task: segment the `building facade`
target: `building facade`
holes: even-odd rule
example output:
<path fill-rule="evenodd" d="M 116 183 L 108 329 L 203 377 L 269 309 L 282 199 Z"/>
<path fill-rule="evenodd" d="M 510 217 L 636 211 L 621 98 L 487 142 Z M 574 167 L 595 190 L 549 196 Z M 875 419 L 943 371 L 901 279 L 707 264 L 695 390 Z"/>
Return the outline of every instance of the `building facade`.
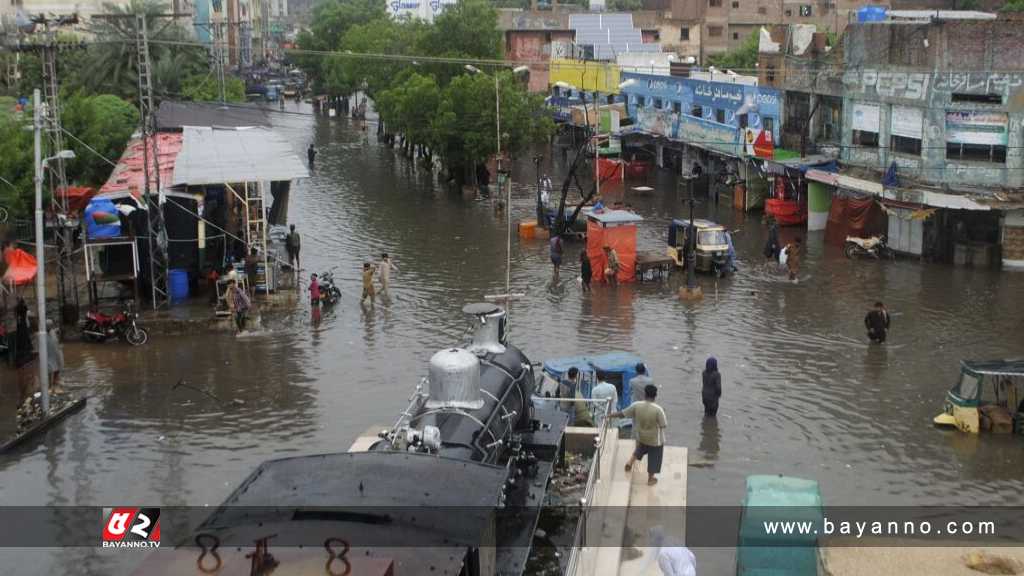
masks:
<path fill-rule="evenodd" d="M 806 150 L 838 157 L 849 177 L 841 186 L 834 176 L 821 176 L 821 181 L 829 186 L 819 193 L 874 195 L 886 210 L 890 240 L 901 252 L 958 264 L 1018 266 L 1023 262 L 1024 214 L 1015 207 L 1024 205 L 1024 20 L 992 17 L 988 19 L 904 20 L 849 25 L 836 54 L 795 57 L 782 46 L 780 53 L 761 55 L 761 81 L 784 90 L 784 124 L 799 130 L 783 132 L 783 142 L 798 139 Z"/>

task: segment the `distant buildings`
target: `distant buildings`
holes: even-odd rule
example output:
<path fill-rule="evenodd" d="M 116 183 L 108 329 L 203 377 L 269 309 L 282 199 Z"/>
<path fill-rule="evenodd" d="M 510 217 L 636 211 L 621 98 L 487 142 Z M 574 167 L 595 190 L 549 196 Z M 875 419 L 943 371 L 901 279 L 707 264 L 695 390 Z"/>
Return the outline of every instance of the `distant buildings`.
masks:
<path fill-rule="evenodd" d="M 1024 267 L 1024 21 L 975 13 L 947 14 L 942 20 L 926 14 L 906 13 L 901 17 L 849 26 L 837 52 L 824 55 L 812 49 L 799 54 L 783 39 L 793 31 L 778 27 L 773 32 L 779 51 L 760 54 L 760 82 L 782 90 L 784 105 L 782 144 L 837 158 L 843 167 L 836 175 L 808 171 L 806 179 L 826 185 L 818 190 L 818 204 L 827 207 L 826 197 L 856 197 L 874 198 L 886 218 L 890 244 L 902 252 L 963 265 Z"/>

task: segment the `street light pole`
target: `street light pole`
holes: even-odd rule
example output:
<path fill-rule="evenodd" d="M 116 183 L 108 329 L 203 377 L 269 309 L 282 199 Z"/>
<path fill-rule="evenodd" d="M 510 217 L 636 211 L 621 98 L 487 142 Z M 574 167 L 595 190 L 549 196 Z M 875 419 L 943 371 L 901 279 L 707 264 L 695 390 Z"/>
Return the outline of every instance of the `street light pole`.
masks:
<path fill-rule="evenodd" d="M 37 266 L 36 281 L 36 286 L 38 337 L 38 356 L 42 411 L 45 417 L 49 412 L 49 382 L 46 334 L 45 273 L 45 257 L 42 199 L 43 165 L 41 145 L 42 117 L 39 89 L 35 89 L 33 93 L 34 158 L 35 180 L 35 233 Z"/>
<path fill-rule="evenodd" d="M 703 296 L 702 288 L 696 282 L 696 256 L 695 252 L 697 228 L 694 224 L 694 206 L 695 202 L 694 187 L 697 179 L 692 176 L 681 176 L 681 181 L 686 183 L 688 191 L 688 198 L 684 201 L 689 203 L 689 220 L 687 228 L 687 235 L 685 259 L 687 275 L 685 287 L 679 290 L 679 298 L 686 300 L 700 300 Z"/>

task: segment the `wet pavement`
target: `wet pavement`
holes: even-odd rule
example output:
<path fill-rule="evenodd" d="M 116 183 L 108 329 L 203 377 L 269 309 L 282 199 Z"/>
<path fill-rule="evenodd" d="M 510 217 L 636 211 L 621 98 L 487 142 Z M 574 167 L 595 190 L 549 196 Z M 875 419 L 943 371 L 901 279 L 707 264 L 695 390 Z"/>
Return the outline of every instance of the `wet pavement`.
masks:
<path fill-rule="evenodd" d="M 958 373 L 959 359 L 1021 356 L 1024 275 L 906 261 L 848 261 L 838 247 L 823 245 L 823 234 L 783 229 L 783 241 L 806 234 L 807 250 L 799 284 L 792 284 L 766 267 L 760 254 L 766 234 L 759 214 L 735 213 L 729 205 L 704 202 L 696 212 L 733 228 L 741 273 L 717 284 L 701 276 L 706 298 L 700 303 L 682 303 L 675 297 L 682 273 L 665 283 L 601 286 L 584 295 L 576 284 L 578 244 L 568 243 L 561 283 L 552 287 L 546 241 L 513 239 L 512 289 L 527 294 L 512 306 L 512 338 L 533 359 L 625 348 L 647 358 L 669 418 L 669 442 L 690 447 L 690 505 L 738 505 L 748 474 L 778 473 L 818 479 L 827 505 L 1022 505 L 1024 442 L 1014 437 L 972 437 L 933 428 L 931 422 Z M 224 334 L 153 337 L 146 346 L 67 344 L 67 384 L 91 396 L 86 409 L 17 454 L 0 457 L 0 501 L 5 505 L 216 505 L 261 461 L 275 457 L 343 450 L 369 425 L 391 423 L 422 376 L 432 352 L 460 341 L 466 329 L 461 305 L 504 291 L 506 228 L 490 204 L 447 191 L 436 178 L 375 141 L 373 123 L 364 132 L 344 120 L 297 114 L 277 115 L 299 154 L 312 139 L 320 150 L 313 177 L 294 188 L 289 216 L 303 235 L 302 261 L 308 272 L 334 268 L 344 295 L 341 304 L 313 329 L 306 306 L 263 320 L 268 332 L 240 339 Z M 0 551 L 0 573 L 121 573 L 138 564 L 140 553 L 73 550 Z M 639 249 L 663 252 L 668 221 L 685 213 L 671 175 L 661 171 L 648 180 L 658 190 L 650 196 L 625 195 L 642 216 Z M 388 251 L 401 270 L 392 276 L 392 296 L 368 310 L 358 306 L 360 266 Z M 717 424 L 702 422 L 700 372 L 708 354 L 718 357 L 724 389 Z M 862 317 L 873 300 L 884 300 L 895 317 L 887 345 L 868 346 Z M 521 186 L 513 194 L 513 221 L 534 217 L 534 192 Z M 698 560 L 721 574 L 732 569 L 718 552 L 698 551 Z M 527 155 L 515 174 L 528 187 L 536 175 Z M 181 379 L 218 397 L 219 402 L 186 387 L 171 388 Z M 554 153 L 556 165 L 544 166 L 559 183 L 561 154 Z M 622 194 L 622 186 L 605 194 L 612 200 Z"/>

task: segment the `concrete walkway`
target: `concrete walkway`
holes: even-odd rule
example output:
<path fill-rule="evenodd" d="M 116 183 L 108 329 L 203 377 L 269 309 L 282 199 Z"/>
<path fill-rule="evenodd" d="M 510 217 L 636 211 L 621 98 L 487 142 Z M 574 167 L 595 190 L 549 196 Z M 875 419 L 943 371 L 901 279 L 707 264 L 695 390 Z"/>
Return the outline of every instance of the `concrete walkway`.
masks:
<path fill-rule="evenodd" d="M 656 576 L 660 574 L 657 564 L 649 557 L 655 552 L 654 548 L 647 547 L 649 528 L 660 525 L 671 540 L 685 542 L 685 517 L 684 510 L 687 500 L 687 472 L 688 452 L 685 447 L 666 446 L 659 481 L 655 486 L 647 486 L 646 463 L 637 463 L 629 473 L 623 469 L 635 446 L 634 440 L 619 439 L 615 431 L 610 430 L 601 464 L 602 475 L 598 482 L 587 533 L 586 546 L 582 552 L 575 576 Z"/>

